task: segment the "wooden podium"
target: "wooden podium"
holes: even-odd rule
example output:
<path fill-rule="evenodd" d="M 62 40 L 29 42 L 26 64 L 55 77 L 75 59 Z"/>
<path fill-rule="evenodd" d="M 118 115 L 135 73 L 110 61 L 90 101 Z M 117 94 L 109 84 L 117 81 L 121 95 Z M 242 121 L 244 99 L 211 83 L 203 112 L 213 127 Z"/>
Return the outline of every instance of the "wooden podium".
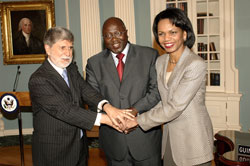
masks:
<path fill-rule="evenodd" d="M 0 98 L 3 94 L 7 93 L 14 94 L 17 98 L 19 102 L 19 107 L 27 107 L 31 106 L 31 102 L 29 92 L 23 91 L 25 92 L 0 92 Z M 86 131 L 87 135 L 87 137 L 99 137 L 99 127 L 95 126 L 94 126 L 91 131 Z"/>
<path fill-rule="evenodd" d="M 20 107 L 25 106 L 31 106 L 30 95 L 29 97 L 29 92 L 0 92 L 0 98 L 3 94 L 8 93 L 15 95 L 19 101 L 19 105 Z"/>
<path fill-rule="evenodd" d="M 23 143 L 22 126 L 21 109 L 19 108 L 26 106 L 31 106 L 30 95 L 29 97 L 29 92 L 0 92 L 0 97 L 1 97 L 5 94 L 11 94 L 15 96 L 18 101 L 18 105 L 19 104 L 17 108 L 18 114 L 17 114 L 18 119 L 19 135 L 20 152 L 21 160 L 21 166 L 22 166 L 26 165 L 24 163 L 24 152 Z"/>

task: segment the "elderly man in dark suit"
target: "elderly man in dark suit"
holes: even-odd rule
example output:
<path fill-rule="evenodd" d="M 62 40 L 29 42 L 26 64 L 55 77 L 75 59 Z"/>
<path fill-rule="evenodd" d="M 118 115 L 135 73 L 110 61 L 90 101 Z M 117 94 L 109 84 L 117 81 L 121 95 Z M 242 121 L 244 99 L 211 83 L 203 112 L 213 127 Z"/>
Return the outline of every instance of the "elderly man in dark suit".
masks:
<path fill-rule="evenodd" d="M 149 110 L 159 102 L 160 98 L 157 86 L 157 82 L 155 66 L 155 62 L 158 55 L 157 51 L 151 48 L 132 44 L 128 42 L 127 30 L 122 20 L 118 18 L 112 17 L 105 21 L 102 32 L 104 41 L 106 47 L 103 51 L 92 57 L 88 61 L 86 69 L 87 77 L 86 76 L 87 81 L 116 107 L 121 108 L 132 108 L 136 112 L 142 114 Z M 137 128 L 128 134 L 120 133 L 106 125 L 101 125 L 100 130 L 100 140 L 101 146 L 104 150 L 107 160 L 109 166 L 133 166 L 137 165 L 144 166 L 161 166 L 161 159 L 160 155 L 161 151 L 161 131 L 159 126 L 145 133 L 141 128 Z"/>
<path fill-rule="evenodd" d="M 28 18 L 22 18 L 19 22 L 19 26 L 17 35 L 14 37 L 13 42 L 13 54 L 16 55 L 35 54 L 44 54 L 45 52 L 42 41 L 38 38 L 33 35 L 32 32 L 33 28 L 33 24 L 31 20 Z"/>
<path fill-rule="evenodd" d="M 112 106 L 95 90 L 84 80 L 78 71 L 76 64 L 72 63 L 73 42 L 74 40 L 73 34 L 67 29 L 59 27 L 55 27 L 48 30 L 45 35 L 44 40 L 45 49 L 48 57 L 44 62 L 32 75 L 29 81 L 29 87 L 32 104 L 34 129 L 32 141 L 32 157 L 34 166 L 87 166 L 87 160 L 88 152 L 86 138 L 85 129 L 89 130 L 95 125 L 100 125 L 100 123 L 105 123 L 119 130 L 118 128 L 123 126 L 116 121 L 118 121 L 124 124 L 124 118 L 130 118 L 129 114 L 124 114 L 124 110 L 120 110 Z M 107 115 L 87 110 L 83 108 L 83 102 L 95 106 L 96 110 L 99 110 L 103 109 L 110 117 L 110 118 Z M 117 119 L 113 124 L 110 119 Z"/>

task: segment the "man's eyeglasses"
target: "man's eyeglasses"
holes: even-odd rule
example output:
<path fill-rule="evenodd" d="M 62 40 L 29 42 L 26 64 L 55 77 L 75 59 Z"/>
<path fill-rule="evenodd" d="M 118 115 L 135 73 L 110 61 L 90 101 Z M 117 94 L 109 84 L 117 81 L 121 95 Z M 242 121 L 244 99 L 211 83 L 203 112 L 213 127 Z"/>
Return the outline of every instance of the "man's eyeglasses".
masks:
<path fill-rule="evenodd" d="M 104 35 L 103 34 L 103 38 L 108 39 L 112 39 L 114 37 L 118 38 L 122 36 L 126 31 L 127 33 L 127 30 L 121 32 L 119 31 L 117 31 L 113 33 L 108 33 Z"/>

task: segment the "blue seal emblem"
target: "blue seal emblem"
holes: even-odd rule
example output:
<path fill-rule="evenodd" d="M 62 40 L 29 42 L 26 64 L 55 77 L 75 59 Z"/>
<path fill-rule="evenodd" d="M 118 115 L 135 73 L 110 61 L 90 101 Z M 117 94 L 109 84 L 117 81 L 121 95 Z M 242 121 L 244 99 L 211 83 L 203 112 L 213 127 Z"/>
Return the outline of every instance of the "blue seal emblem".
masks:
<path fill-rule="evenodd" d="M 8 113 L 10 113 L 14 112 L 19 108 L 19 104 L 18 100 L 15 95 L 8 93 L 6 93 L 2 95 L 1 98 L 0 102 L 1 106 L 0 104 L 2 110 Z"/>

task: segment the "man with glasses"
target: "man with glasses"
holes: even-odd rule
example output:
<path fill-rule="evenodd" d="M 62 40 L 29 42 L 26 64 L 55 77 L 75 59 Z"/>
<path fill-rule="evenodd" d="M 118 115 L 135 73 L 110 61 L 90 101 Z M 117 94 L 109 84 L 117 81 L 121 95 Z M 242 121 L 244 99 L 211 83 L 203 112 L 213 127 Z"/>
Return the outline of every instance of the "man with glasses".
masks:
<path fill-rule="evenodd" d="M 157 51 L 151 48 L 137 45 L 128 42 L 128 37 L 127 30 L 122 20 L 115 17 L 111 17 L 104 22 L 102 31 L 104 42 L 106 49 L 94 56 L 88 59 L 86 70 L 87 75 L 86 80 L 91 84 L 93 88 L 100 92 L 112 105 L 118 108 L 129 108 L 133 110 L 134 114 L 142 114 L 147 111 L 158 103 L 160 99 L 157 86 L 157 82 L 155 66 L 155 62 L 158 55 Z M 118 132 L 107 125 L 101 125 L 100 130 L 100 145 L 104 150 L 108 164 L 108 166 L 132 166 L 136 165 L 145 166 L 161 166 L 161 161 L 160 155 L 161 151 L 161 132 L 160 127 L 155 128 L 147 132 L 138 127 L 127 134 Z"/>

